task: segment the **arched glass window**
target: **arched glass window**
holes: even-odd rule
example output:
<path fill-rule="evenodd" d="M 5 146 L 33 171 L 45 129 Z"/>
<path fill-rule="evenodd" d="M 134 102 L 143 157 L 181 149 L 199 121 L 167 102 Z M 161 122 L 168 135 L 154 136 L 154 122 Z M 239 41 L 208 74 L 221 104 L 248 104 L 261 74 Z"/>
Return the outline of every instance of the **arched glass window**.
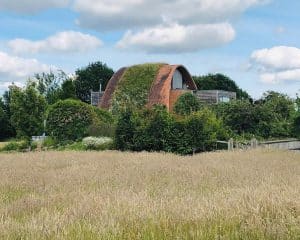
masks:
<path fill-rule="evenodd" d="M 180 71 L 178 70 L 176 70 L 173 76 L 172 85 L 172 89 L 183 89 L 183 77 Z"/>

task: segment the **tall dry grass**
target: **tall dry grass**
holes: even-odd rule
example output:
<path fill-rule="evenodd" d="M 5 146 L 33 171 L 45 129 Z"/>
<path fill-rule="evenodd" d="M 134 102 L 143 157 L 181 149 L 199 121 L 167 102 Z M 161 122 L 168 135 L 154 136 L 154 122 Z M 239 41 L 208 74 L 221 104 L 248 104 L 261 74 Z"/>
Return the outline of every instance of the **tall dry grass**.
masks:
<path fill-rule="evenodd" d="M 295 152 L 284 152 L 265 150 L 242 152 L 229 152 L 200 154 L 192 157 L 184 157 L 167 154 L 152 153 L 88 152 L 45 152 L 21 154 L 0 154 L 0 239 L 207 239 L 300 239 L 300 154 Z"/>

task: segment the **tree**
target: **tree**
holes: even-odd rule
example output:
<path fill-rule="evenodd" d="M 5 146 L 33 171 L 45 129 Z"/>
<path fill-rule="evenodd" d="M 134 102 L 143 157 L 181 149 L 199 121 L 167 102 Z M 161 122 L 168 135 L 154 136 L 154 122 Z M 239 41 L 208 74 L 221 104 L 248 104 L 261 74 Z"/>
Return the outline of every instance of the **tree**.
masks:
<path fill-rule="evenodd" d="M 76 96 L 75 85 L 73 80 L 71 79 L 67 79 L 62 83 L 61 88 L 60 98 L 61 100 L 70 99 L 74 99 L 78 98 Z"/>
<path fill-rule="evenodd" d="M 257 122 L 257 118 L 254 107 L 253 106 L 249 101 L 243 100 L 239 100 L 228 103 L 221 103 L 215 106 L 215 109 L 218 117 L 223 119 L 225 125 L 229 127 L 233 132 L 239 135 L 248 134 L 255 134 Z"/>
<path fill-rule="evenodd" d="M 91 63 L 86 67 L 79 69 L 76 70 L 76 72 L 75 89 L 77 98 L 84 102 L 89 103 L 90 103 L 90 92 L 91 90 L 95 91 L 99 91 L 100 82 L 102 85 L 102 91 L 105 90 L 107 83 L 114 73 L 112 69 L 110 68 L 105 64 L 101 62 L 94 62 L 96 63 Z"/>
<path fill-rule="evenodd" d="M 43 132 L 43 125 L 44 115 L 46 107 L 46 101 L 44 97 L 40 95 L 32 84 L 29 84 L 24 90 L 15 86 L 11 88 L 10 103 L 11 119 L 11 123 L 15 129 L 17 134 L 18 139 L 23 137 L 28 138 L 35 135 L 41 135 Z"/>
<path fill-rule="evenodd" d="M 66 73 L 62 71 L 58 71 L 57 73 L 50 71 L 50 73 L 45 73 L 35 74 L 35 78 L 31 80 L 32 84 L 34 84 L 37 90 L 40 94 L 44 96 L 48 104 L 52 104 L 56 102 L 61 98 L 62 92 L 61 85 L 65 83 L 65 82 L 69 80 L 69 78 Z"/>
<path fill-rule="evenodd" d="M 250 99 L 250 98 L 249 94 L 245 91 L 239 88 L 235 82 L 231 79 L 223 74 L 218 73 L 216 74 L 210 74 L 203 76 L 194 76 L 193 78 L 199 90 L 220 90 L 236 92 L 237 94 L 237 99 Z"/>
<path fill-rule="evenodd" d="M 291 118 L 295 111 L 295 108 L 293 100 L 287 95 L 273 91 L 269 91 L 265 93 L 264 92 L 261 102 L 271 107 L 275 113 L 279 114 L 280 117 L 284 120 L 291 120 Z"/>
<path fill-rule="evenodd" d="M 192 94 L 191 93 L 188 93 L 181 95 L 176 102 L 174 106 L 174 112 L 181 115 L 189 115 L 193 112 L 200 110 L 201 106 L 201 104 L 199 100 Z"/>
<path fill-rule="evenodd" d="M 2 124 L 2 131 L 3 136 L 2 139 L 5 138 L 11 138 L 16 136 L 16 134 L 15 130 L 11 124 L 10 119 L 11 118 L 10 103 L 11 89 L 13 86 L 13 85 L 9 87 L 9 90 L 5 91 L 3 95 L 3 100 L 0 100 L 1 103 L 0 104 L 3 111 L 3 119 L 7 119 L 8 120 L 3 120 L 1 124 Z"/>
<path fill-rule="evenodd" d="M 1 97 L 0 99 L 0 140 L 2 140 L 6 138 L 10 137 L 11 134 L 10 127 L 9 117 L 6 111 L 4 102 L 3 101 Z"/>

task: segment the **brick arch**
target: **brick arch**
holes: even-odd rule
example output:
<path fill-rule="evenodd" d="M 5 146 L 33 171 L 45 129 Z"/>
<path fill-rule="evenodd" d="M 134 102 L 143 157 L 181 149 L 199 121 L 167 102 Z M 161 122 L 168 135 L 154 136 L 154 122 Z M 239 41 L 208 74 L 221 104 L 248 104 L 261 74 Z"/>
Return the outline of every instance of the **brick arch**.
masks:
<path fill-rule="evenodd" d="M 164 64 L 159 70 L 155 79 L 153 79 L 153 83 L 149 93 L 147 107 L 150 107 L 157 104 L 165 105 L 168 110 L 172 110 L 172 105 L 181 94 L 187 90 L 176 90 L 176 93 L 171 95 L 172 82 L 173 76 L 176 70 L 179 70 L 183 76 L 183 77 L 187 84 L 189 90 L 197 90 L 196 85 L 187 69 L 182 65 L 172 65 Z M 127 68 L 125 67 L 118 70 L 112 77 L 109 81 L 107 85 L 106 89 L 99 105 L 99 107 L 108 109 L 111 107 L 113 95 L 119 83 Z"/>
<path fill-rule="evenodd" d="M 123 67 L 116 72 L 109 81 L 107 85 L 106 89 L 99 105 L 99 107 L 103 108 L 108 109 L 110 108 L 112 103 L 111 102 L 113 95 L 113 94 L 116 89 L 118 84 L 122 77 L 124 73 L 127 68 L 125 67 Z"/>
<path fill-rule="evenodd" d="M 172 82 L 173 76 L 176 70 L 180 71 L 180 72 L 183 76 L 183 77 L 187 84 L 189 90 L 197 90 L 197 87 L 190 74 L 186 68 L 182 65 L 164 65 L 164 66 L 160 68 L 159 72 L 151 88 L 149 95 L 149 100 L 147 106 L 152 106 L 156 104 L 161 104 L 166 106 L 168 110 L 172 110 L 172 103 L 176 100 L 175 98 L 173 102 L 171 98 L 171 94 Z M 176 98 L 178 98 L 180 94 L 181 95 L 183 91 L 178 90 L 180 91 L 177 91 L 177 96 L 175 93 Z"/>

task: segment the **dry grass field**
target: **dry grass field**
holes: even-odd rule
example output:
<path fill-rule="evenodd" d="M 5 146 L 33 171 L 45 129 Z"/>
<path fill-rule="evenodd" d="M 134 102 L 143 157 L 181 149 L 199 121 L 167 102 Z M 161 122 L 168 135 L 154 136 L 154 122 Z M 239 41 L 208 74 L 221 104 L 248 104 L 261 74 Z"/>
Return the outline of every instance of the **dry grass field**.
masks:
<path fill-rule="evenodd" d="M 191 157 L 182 157 L 169 154 L 147 153 L 92 152 L 49 152 L 0 154 L 0 239 L 156 239 L 300 239 L 300 153 L 265 150 L 255 150 L 246 152 L 226 152 L 202 154 Z"/>

